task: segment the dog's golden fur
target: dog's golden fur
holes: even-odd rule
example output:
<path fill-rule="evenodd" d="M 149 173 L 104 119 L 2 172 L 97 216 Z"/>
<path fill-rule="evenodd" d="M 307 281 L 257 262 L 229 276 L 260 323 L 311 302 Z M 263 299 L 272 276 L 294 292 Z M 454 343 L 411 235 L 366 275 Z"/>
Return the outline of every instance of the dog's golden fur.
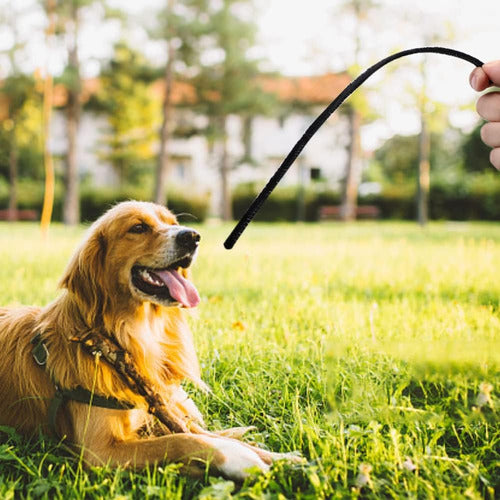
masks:
<path fill-rule="evenodd" d="M 186 322 L 184 309 L 150 301 L 134 292 L 130 276 L 133 265 L 157 265 L 172 237 L 171 232 L 177 225 L 175 217 L 164 207 L 144 202 L 125 202 L 116 206 L 94 223 L 83 243 L 72 258 L 61 280 L 63 292 L 54 302 L 43 308 L 35 307 L 0 308 L 0 424 L 14 426 L 22 434 L 31 434 L 40 429 L 49 435 L 48 407 L 55 390 L 55 380 L 62 388 L 69 389 L 79 386 L 98 394 L 134 403 L 134 410 L 111 410 L 68 400 L 58 413 L 57 432 L 84 452 L 85 461 L 89 464 L 109 463 L 139 467 L 159 461 L 183 461 L 194 474 L 201 472 L 208 460 L 212 469 L 235 479 L 245 477 L 244 469 L 253 465 L 265 470 L 273 459 L 282 457 L 223 436 L 218 436 L 203 430 L 203 420 L 197 408 L 181 387 L 181 382 L 187 379 L 203 387 L 192 337 Z M 142 376 L 153 383 L 153 388 L 172 412 L 187 423 L 192 432 L 183 434 L 153 435 L 154 422 L 143 399 L 128 388 L 109 365 L 84 353 L 80 345 L 70 340 L 83 334 L 90 329 L 113 337 L 129 352 Z M 33 360 L 31 340 L 37 332 L 41 332 L 49 353 L 46 369 L 39 367 Z M 146 224 L 148 231 L 140 234 L 129 231 L 136 224 Z"/>

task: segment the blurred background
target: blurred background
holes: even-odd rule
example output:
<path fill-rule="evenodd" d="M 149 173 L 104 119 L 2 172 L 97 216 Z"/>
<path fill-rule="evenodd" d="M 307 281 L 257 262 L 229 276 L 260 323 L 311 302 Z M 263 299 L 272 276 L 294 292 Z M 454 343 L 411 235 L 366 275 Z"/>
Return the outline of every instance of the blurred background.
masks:
<path fill-rule="evenodd" d="M 145 0 L 138 2 L 112 0 L 0 0 L 0 219 L 55 220 L 71 225 L 95 219 L 115 201 L 133 198 L 165 203 L 175 211 L 191 214 L 197 220 L 239 218 L 313 119 L 352 79 L 371 64 L 393 52 L 422 45 L 440 45 L 460 49 L 486 61 L 500 58 L 499 43 L 500 3 L 496 0 L 443 0 L 423 2 L 388 0 Z M 357 218 L 417 219 L 423 225 L 429 219 L 500 219 L 500 177 L 488 163 L 489 150 L 479 139 L 480 122 L 474 108 L 477 96 L 467 84 L 472 65 L 436 54 L 401 59 L 375 75 L 330 119 L 310 143 L 257 216 L 262 220 L 351 220 Z"/>

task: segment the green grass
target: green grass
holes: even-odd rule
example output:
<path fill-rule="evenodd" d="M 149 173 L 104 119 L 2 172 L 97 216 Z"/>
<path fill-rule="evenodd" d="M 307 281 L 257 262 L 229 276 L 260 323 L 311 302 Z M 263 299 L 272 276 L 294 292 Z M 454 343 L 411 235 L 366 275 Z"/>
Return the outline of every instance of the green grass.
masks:
<path fill-rule="evenodd" d="M 23 440 L 6 428 L 0 431 L 0 498 L 28 497 L 55 498 L 257 498 L 493 498 L 500 493 L 498 401 L 500 305 L 500 225 L 435 223 L 423 231 L 413 224 L 393 223 L 346 225 L 251 225 L 231 252 L 221 247 L 230 226 L 201 226 L 202 248 L 193 273 L 204 302 L 191 318 L 204 378 L 214 392 L 208 396 L 191 390 L 212 429 L 255 424 L 251 439 L 275 451 L 299 450 L 309 462 L 300 466 L 275 465 L 270 473 L 252 478 L 240 486 L 216 477 L 197 482 L 178 475 L 176 466 L 156 467 L 142 473 L 102 468 L 87 471 L 67 456 L 62 447 L 47 439 Z M 55 226 L 47 243 L 41 241 L 35 225 L 0 225 L 0 304 L 46 303 L 56 296 L 55 285 L 82 232 Z M 484 383 L 493 385 L 491 399 L 479 409 L 478 400 Z M 360 476 L 360 467 L 371 472 Z"/>

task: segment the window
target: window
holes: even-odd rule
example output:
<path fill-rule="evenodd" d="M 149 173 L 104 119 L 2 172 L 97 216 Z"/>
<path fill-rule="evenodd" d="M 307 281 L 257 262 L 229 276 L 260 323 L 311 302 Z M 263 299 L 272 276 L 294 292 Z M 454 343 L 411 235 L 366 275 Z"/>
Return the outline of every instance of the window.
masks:
<path fill-rule="evenodd" d="M 321 169 L 317 167 L 311 167 L 310 170 L 310 179 L 314 181 L 316 181 L 321 180 L 322 176 L 321 175 Z"/>
<path fill-rule="evenodd" d="M 176 173 L 176 177 L 181 180 L 184 180 L 185 178 L 185 165 L 182 163 L 178 163 L 175 165 Z"/>

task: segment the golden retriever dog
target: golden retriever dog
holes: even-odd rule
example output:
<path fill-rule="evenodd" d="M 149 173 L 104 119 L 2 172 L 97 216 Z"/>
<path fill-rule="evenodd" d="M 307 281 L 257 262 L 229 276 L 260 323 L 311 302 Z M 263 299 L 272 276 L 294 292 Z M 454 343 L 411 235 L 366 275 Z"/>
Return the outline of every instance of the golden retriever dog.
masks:
<path fill-rule="evenodd" d="M 241 433 L 238 429 L 213 434 L 204 429 L 202 416 L 181 385 L 185 379 L 203 387 L 193 341 L 185 319 L 186 309 L 195 307 L 201 299 L 188 274 L 188 269 L 196 255 L 200 238 L 196 231 L 179 225 L 173 214 L 164 207 L 150 203 L 131 201 L 117 204 L 91 226 L 85 239 L 72 258 L 61 280 L 62 294 L 44 308 L 31 306 L 0 308 L 0 424 L 14 427 L 20 433 L 28 435 L 41 431 L 69 441 L 82 455 L 86 464 L 143 467 L 149 464 L 180 462 L 187 473 L 198 477 L 208 471 L 236 480 L 243 480 L 251 467 L 266 471 L 275 459 L 294 459 L 292 455 L 272 453 L 240 441 Z M 148 388 L 158 395 L 164 408 L 183 425 L 184 432 L 173 432 L 151 415 L 147 401 L 118 374 L 116 368 L 98 355 L 92 356 L 77 339 L 83 339 L 89 332 L 114 341 L 129 356 L 137 373 L 152 386 Z M 111 398 L 128 404 L 127 408 L 103 407 L 93 401 L 69 397 L 62 402 L 51 417 L 49 409 L 56 395 L 56 387 L 69 392 L 80 388 L 97 398 Z M 33 352 L 36 342 L 43 355 Z"/>

